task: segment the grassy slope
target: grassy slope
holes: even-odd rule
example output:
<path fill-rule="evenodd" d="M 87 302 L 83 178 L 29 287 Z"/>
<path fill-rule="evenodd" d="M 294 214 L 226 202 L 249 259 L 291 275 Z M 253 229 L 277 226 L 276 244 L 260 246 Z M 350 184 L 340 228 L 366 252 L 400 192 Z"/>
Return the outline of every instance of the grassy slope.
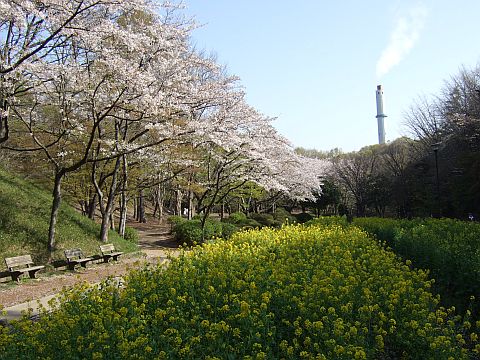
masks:
<path fill-rule="evenodd" d="M 52 199 L 50 193 L 29 182 L 11 174 L 0 167 L 0 269 L 4 267 L 4 258 L 18 255 L 31 254 L 35 263 L 46 263 L 49 255 L 47 251 L 49 221 Z M 99 225 L 81 215 L 67 204 L 63 202 L 60 208 L 56 231 L 56 238 L 57 248 L 53 255 L 53 259 L 64 259 L 63 249 L 81 248 L 86 255 L 100 254 L 98 235 L 100 231 Z M 117 249 L 128 252 L 136 250 L 136 245 L 130 243 L 111 231 L 109 235 L 109 242 L 114 243 Z"/>

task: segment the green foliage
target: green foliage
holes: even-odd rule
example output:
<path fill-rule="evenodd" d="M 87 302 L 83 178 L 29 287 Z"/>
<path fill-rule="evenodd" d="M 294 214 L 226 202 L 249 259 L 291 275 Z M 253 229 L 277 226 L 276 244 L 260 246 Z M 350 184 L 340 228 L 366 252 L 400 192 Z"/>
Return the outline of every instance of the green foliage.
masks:
<path fill-rule="evenodd" d="M 358 218 L 353 220 L 355 225 L 374 235 L 380 240 L 384 241 L 396 252 L 406 259 L 411 259 L 415 266 L 430 270 L 432 276 L 436 281 L 435 287 L 442 295 L 447 304 L 454 305 L 463 310 L 472 305 L 475 314 L 479 317 L 480 305 L 480 299 L 475 299 L 472 304 L 470 297 L 480 295 L 480 224 L 449 219 L 430 219 L 398 220 L 378 218 Z"/>
<path fill-rule="evenodd" d="M 181 244 L 185 244 L 189 246 L 192 246 L 196 244 L 200 244 L 204 241 L 216 238 L 227 238 L 238 229 L 235 225 L 227 223 L 223 223 L 213 219 L 207 219 L 207 220 L 203 229 L 202 228 L 201 220 L 195 219 L 190 220 L 185 220 L 180 222 L 174 226 L 173 231 L 176 240 Z"/>
<path fill-rule="evenodd" d="M 224 219 L 228 222 L 236 224 L 240 223 L 246 220 L 247 218 L 247 217 L 244 213 L 240 212 L 235 212 L 231 214 L 230 215 L 228 218 Z"/>
<path fill-rule="evenodd" d="M 311 214 L 303 212 L 302 213 L 296 214 L 295 213 L 296 222 L 301 223 L 305 223 L 313 219 L 314 218 Z"/>
<path fill-rule="evenodd" d="M 210 218 L 206 220 L 204 228 L 204 239 L 206 239 L 221 238 L 222 236 L 222 223 L 219 221 Z"/>
<path fill-rule="evenodd" d="M 48 241 L 48 234 L 52 197 L 48 192 L 31 183 L 13 175 L 0 168 L 0 263 L 4 264 L 4 258 L 26 254 L 31 254 L 35 263 L 44 264 L 49 260 L 49 254 L 47 249 Z M 99 247 L 101 243 L 98 237 L 100 233 L 100 226 L 63 202 L 60 207 L 56 231 L 56 249 L 53 254 L 53 259 L 64 259 L 63 249 L 75 248 L 80 247 L 86 255 L 100 254 Z M 122 238 L 115 231 L 109 231 L 109 239 L 119 251 L 129 252 L 137 250 L 137 245 Z"/>
<path fill-rule="evenodd" d="M 260 228 L 263 226 L 259 222 L 254 219 L 248 218 L 247 217 L 244 213 L 240 212 L 231 213 L 229 217 L 224 219 L 223 222 L 225 223 L 229 223 L 233 224 L 239 228 L 246 229 Z"/>
<path fill-rule="evenodd" d="M 125 240 L 126 240 L 134 244 L 138 244 L 139 239 L 139 235 L 137 230 L 133 228 L 127 226 L 125 229 L 125 233 L 124 236 Z"/>
<path fill-rule="evenodd" d="M 274 219 L 282 225 L 288 223 L 288 224 L 292 224 L 296 221 L 295 217 L 291 215 L 288 211 L 283 208 L 277 208 L 273 215 Z"/>
<path fill-rule="evenodd" d="M 338 225 L 343 227 L 347 227 L 349 224 L 347 220 L 346 216 L 321 216 L 321 217 L 310 220 L 304 224 L 307 226 L 315 225 L 316 226 L 323 226 Z"/>
<path fill-rule="evenodd" d="M 229 239 L 235 232 L 239 231 L 239 229 L 236 225 L 228 223 L 222 223 L 222 238 L 227 239 Z"/>
<path fill-rule="evenodd" d="M 262 213 L 251 213 L 249 217 L 259 223 L 260 225 L 270 227 L 274 227 L 279 226 L 282 224 L 281 223 L 275 220 L 272 214 Z"/>
<path fill-rule="evenodd" d="M 189 246 L 196 244 L 200 244 L 204 240 L 203 233 L 200 220 L 191 220 L 187 221 L 182 221 L 177 223 L 173 228 L 173 232 L 177 241 L 181 244 L 185 244 Z"/>
<path fill-rule="evenodd" d="M 249 218 L 246 219 L 246 220 L 238 224 L 243 229 L 250 229 L 261 228 L 262 226 L 259 222 L 253 219 Z"/>
<path fill-rule="evenodd" d="M 168 217 L 167 221 L 174 227 L 179 224 L 184 222 L 188 220 L 182 217 L 183 216 L 172 215 Z"/>
<path fill-rule="evenodd" d="M 476 356 L 471 349 L 480 346 L 475 338 L 476 325 L 461 327 L 451 310 L 437 308 L 438 299 L 428 291 L 431 285 L 426 272 L 413 270 L 357 228 L 288 226 L 280 230 L 267 229 L 237 233 L 229 240 L 203 245 L 181 255 L 167 267 L 150 267 L 130 273 L 121 289 L 111 280 L 87 289 L 85 285 L 64 293 L 59 310 L 43 315 L 37 322 L 24 321 L 0 328 L 0 359 L 21 359 L 38 358 L 61 359 L 99 358 L 103 356 L 113 359 L 139 358 L 148 359 L 215 359 L 408 359 L 465 360 Z"/>

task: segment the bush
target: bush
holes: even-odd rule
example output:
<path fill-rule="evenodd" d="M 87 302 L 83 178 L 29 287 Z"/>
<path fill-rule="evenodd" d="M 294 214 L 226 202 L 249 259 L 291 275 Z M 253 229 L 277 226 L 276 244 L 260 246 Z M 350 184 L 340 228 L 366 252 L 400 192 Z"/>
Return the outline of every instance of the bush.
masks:
<path fill-rule="evenodd" d="M 259 222 L 253 219 L 247 217 L 244 213 L 240 212 L 236 212 L 231 214 L 228 218 L 225 218 L 221 221 L 224 223 L 228 223 L 233 224 L 238 228 L 247 229 L 260 228 L 263 226 Z"/>
<path fill-rule="evenodd" d="M 311 214 L 303 212 L 295 215 L 296 221 L 297 222 L 302 224 L 307 222 L 308 221 L 312 220 L 314 218 Z"/>
<path fill-rule="evenodd" d="M 211 219 L 207 219 L 204 229 L 202 229 L 201 221 L 197 219 L 193 220 L 185 220 L 180 222 L 174 226 L 173 231 L 176 240 L 181 244 L 187 244 L 188 246 L 192 246 L 196 244 L 201 244 L 203 241 L 212 239 L 218 237 L 222 237 L 223 233 L 222 223 L 216 220 Z"/>
<path fill-rule="evenodd" d="M 227 222 L 237 224 L 242 222 L 246 220 L 247 218 L 247 217 L 244 213 L 240 212 L 235 212 L 231 214 L 230 213 L 229 217 L 224 219 L 226 223 Z"/>
<path fill-rule="evenodd" d="M 260 223 L 253 219 L 248 218 L 243 221 L 237 224 L 243 229 L 250 229 L 261 228 L 262 226 Z"/>
<path fill-rule="evenodd" d="M 124 239 L 135 244 L 138 244 L 139 239 L 139 235 L 137 230 L 128 226 L 125 227 Z"/>
<path fill-rule="evenodd" d="M 174 227 L 179 224 L 187 221 L 188 220 L 184 218 L 181 216 L 173 215 L 169 217 L 168 217 L 167 221 L 170 223 L 172 227 Z"/>
<path fill-rule="evenodd" d="M 228 223 L 222 223 L 222 235 L 221 233 L 222 238 L 227 239 L 229 239 L 235 232 L 239 231 L 239 229 L 236 225 Z"/>
<path fill-rule="evenodd" d="M 346 227 L 349 226 L 346 216 L 322 216 L 318 218 L 315 218 L 305 223 L 305 226 L 311 226 L 313 225 L 318 226 L 322 226 L 327 227 L 333 225 L 337 225 L 342 227 Z"/>
<path fill-rule="evenodd" d="M 148 359 L 209 358 L 262 359 L 412 359 L 461 360 L 474 359 L 476 325 L 461 327 L 451 310 L 438 309 L 436 297 L 429 292 L 430 284 L 426 272 L 412 270 L 392 253 L 385 250 L 358 228 L 289 226 L 279 230 L 267 229 L 237 233 L 230 240 L 203 245 L 173 259 L 168 267 L 150 267 L 130 273 L 121 289 L 111 280 L 90 288 L 81 287 L 65 292 L 60 309 L 43 315 L 36 322 L 22 321 L 0 329 L 0 359 L 28 359 L 33 357 L 56 359 L 101 358 L 102 353 L 113 359 L 141 358 Z"/>
<path fill-rule="evenodd" d="M 290 213 L 283 208 L 277 208 L 273 215 L 275 221 L 280 224 L 280 226 L 286 223 L 291 224 L 292 224 L 297 220 Z"/>
<path fill-rule="evenodd" d="M 274 218 L 272 214 L 260 213 L 250 213 L 250 218 L 254 220 L 259 223 L 259 224 L 264 226 L 271 227 L 278 226 L 279 224 Z"/>
<path fill-rule="evenodd" d="M 219 221 L 210 218 L 206 220 L 204 230 L 204 240 L 211 239 L 218 237 L 218 238 L 222 237 L 222 223 Z"/>
<path fill-rule="evenodd" d="M 196 244 L 200 244 L 203 240 L 203 233 L 200 220 L 186 220 L 178 222 L 174 226 L 173 231 L 176 240 L 181 244 L 185 244 L 189 246 Z"/>

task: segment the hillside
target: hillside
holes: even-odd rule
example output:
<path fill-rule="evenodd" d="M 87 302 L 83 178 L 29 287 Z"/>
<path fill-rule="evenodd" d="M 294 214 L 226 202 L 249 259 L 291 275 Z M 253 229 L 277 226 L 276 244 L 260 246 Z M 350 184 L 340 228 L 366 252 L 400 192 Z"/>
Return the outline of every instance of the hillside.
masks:
<path fill-rule="evenodd" d="M 0 262 L 3 269 L 5 257 L 15 256 L 25 254 L 31 254 L 36 263 L 46 263 L 49 256 L 47 249 L 49 220 L 52 197 L 48 190 L 43 189 L 35 184 L 10 173 L 4 169 L 0 168 Z M 86 255 L 98 254 L 100 242 L 97 237 L 100 231 L 100 226 L 89 219 L 81 215 L 64 201 L 62 201 L 56 229 L 56 238 L 57 248 L 53 255 L 54 259 L 64 259 L 63 250 L 77 247 L 83 250 Z M 137 248 L 136 244 L 127 241 L 111 231 L 109 235 L 109 241 L 115 244 L 116 248 L 126 252 L 133 251 Z"/>

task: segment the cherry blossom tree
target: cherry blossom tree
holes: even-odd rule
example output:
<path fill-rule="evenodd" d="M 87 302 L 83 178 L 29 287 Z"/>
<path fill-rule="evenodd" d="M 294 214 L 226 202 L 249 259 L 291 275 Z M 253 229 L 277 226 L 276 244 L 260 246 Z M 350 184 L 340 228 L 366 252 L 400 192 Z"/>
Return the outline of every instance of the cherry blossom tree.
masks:
<path fill-rule="evenodd" d="M 205 133 L 201 134 L 202 143 L 200 145 L 204 152 L 204 175 L 199 183 L 203 190 L 197 194 L 199 205 L 199 210 L 203 211 L 202 224 L 204 224 L 213 206 L 221 202 L 233 191 L 240 188 L 248 182 L 254 182 L 268 190 L 280 191 L 295 199 L 302 199 L 311 198 L 315 190 L 319 191 L 322 167 L 319 161 L 298 156 L 285 138 L 279 135 L 271 123 L 273 119 L 267 118 L 245 103 L 243 92 L 237 90 L 231 93 L 228 101 L 209 113 L 209 126 L 204 128 Z"/>
<path fill-rule="evenodd" d="M 53 251 L 55 244 L 55 227 L 61 196 L 61 181 L 67 173 L 74 172 L 87 163 L 111 160 L 126 154 L 135 152 L 164 140 L 161 136 L 150 136 L 151 143 L 146 142 L 145 134 L 160 134 L 158 124 L 162 124 L 166 109 L 175 109 L 177 88 L 183 83 L 187 74 L 184 63 L 188 57 L 187 30 L 183 24 L 173 24 L 159 17 L 144 1 L 114 1 L 103 3 L 101 7 L 91 7 L 86 21 L 62 29 L 64 36 L 62 43 L 50 51 L 44 59 L 23 64 L 22 70 L 32 91 L 22 104 L 8 104 L 18 120 L 17 124 L 18 134 L 29 133 L 30 141 L 29 151 L 42 150 L 55 171 L 52 212 L 49 235 L 49 249 Z M 102 239 L 108 225 L 107 221 L 102 226 Z M 131 26 L 133 19 L 137 22 L 137 26 Z M 9 148 L 15 148 L 15 139 Z M 122 25 L 122 21 L 127 18 L 126 25 Z"/>
<path fill-rule="evenodd" d="M 91 37 L 96 32 L 91 29 L 99 29 L 119 15 L 135 11 L 139 12 L 148 9 L 148 3 L 143 0 L 134 0 L 130 1 L 120 0 L 68 0 L 64 1 L 52 0 L 37 1 L 33 0 L 12 1 L 8 0 L 0 0 L 0 127 L 0 144 L 7 141 L 10 135 L 9 128 L 9 115 L 11 106 L 31 90 L 31 86 L 26 81 L 31 73 L 37 71 L 36 66 L 43 64 L 49 64 L 56 59 L 55 53 L 66 45 Z"/>

